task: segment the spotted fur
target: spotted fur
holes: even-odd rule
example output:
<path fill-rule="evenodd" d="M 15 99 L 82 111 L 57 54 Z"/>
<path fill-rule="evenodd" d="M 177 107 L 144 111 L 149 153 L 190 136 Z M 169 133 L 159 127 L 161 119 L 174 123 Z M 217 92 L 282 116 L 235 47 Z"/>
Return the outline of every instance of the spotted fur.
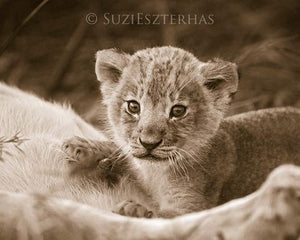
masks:
<path fill-rule="evenodd" d="M 206 164 L 198 160 L 214 135 L 227 108 L 232 94 L 236 92 L 238 79 L 237 74 L 237 68 L 235 64 L 218 59 L 205 63 L 200 61 L 192 54 L 179 48 L 169 47 L 157 47 L 138 51 L 132 56 L 113 49 L 99 51 L 97 54 L 96 73 L 101 85 L 102 92 L 108 111 L 108 117 L 114 134 L 114 138 L 124 151 L 135 157 L 134 162 L 141 171 L 141 179 L 154 195 L 165 195 L 175 198 L 174 204 L 184 197 L 188 200 L 193 193 L 181 193 L 180 189 L 167 192 L 163 187 L 159 191 L 155 188 L 157 176 L 161 179 L 166 188 L 170 185 L 171 179 L 185 179 L 189 171 L 197 166 Z M 145 150 L 139 142 L 139 138 L 151 142 L 157 142 L 162 140 L 162 144 L 152 151 L 152 161 L 161 162 L 156 166 L 149 160 L 141 160 L 141 156 L 145 155 Z M 170 118 L 170 112 L 173 106 L 181 103 L 188 108 L 185 116 L 179 119 Z M 140 104 L 140 113 L 136 115 L 127 112 L 127 102 L 132 100 Z M 161 198 L 156 201 L 162 202 Z"/>

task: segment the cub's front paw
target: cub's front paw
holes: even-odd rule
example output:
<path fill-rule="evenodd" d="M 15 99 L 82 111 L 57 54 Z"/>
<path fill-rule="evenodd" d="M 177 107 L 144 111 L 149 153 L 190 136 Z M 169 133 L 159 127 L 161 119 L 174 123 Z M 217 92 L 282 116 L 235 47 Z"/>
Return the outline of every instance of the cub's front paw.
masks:
<path fill-rule="evenodd" d="M 64 158 L 70 162 L 68 163 L 76 163 L 81 164 L 79 163 L 87 164 L 90 160 L 94 160 L 96 158 L 95 154 L 96 152 L 96 148 L 95 143 L 94 145 L 92 141 L 89 141 L 83 138 L 78 137 L 75 137 L 68 139 L 63 143 L 62 147 L 62 151 L 66 154 L 66 158 Z"/>
<path fill-rule="evenodd" d="M 118 157 L 117 146 L 112 142 L 104 142 L 88 140 L 83 138 L 78 137 L 74 137 L 65 141 L 62 146 L 62 151 L 65 153 L 64 158 L 69 164 L 69 169 L 71 174 L 81 173 L 87 176 L 96 175 L 102 170 L 106 170 L 111 166 L 113 165 L 113 161 Z"/>
<path fill-rule="evenodd" d="M 122 202 L 119 204 L 118 204 L 116 208 L 113 212 L 124 216 L 134 217 L 141 218 L 152 218 L 153 214 L 153 212 L 148 210 L 148 209 L 140 204 L 130 200 Z"/>

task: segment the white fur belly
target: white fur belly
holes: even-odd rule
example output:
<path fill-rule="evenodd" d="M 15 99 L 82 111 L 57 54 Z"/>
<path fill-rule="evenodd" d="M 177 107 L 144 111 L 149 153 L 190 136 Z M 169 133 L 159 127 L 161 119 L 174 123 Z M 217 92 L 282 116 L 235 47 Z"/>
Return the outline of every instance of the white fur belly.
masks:
<path fill-rule="evenodd" d="M 110 209 L 118 200 L 113 197 L 118 193 L 105 194 L 93 189 L 81 189 L 76 186 L 67 185 L 64 178 L 66 171 L 66 166 L 62 158 L 60 147 L 65 139 L 75 136 L 84 137 L 97 140 L 106 140 L 105 136 L 84 121 L 70 109 L 59 105 L 46 102 L 32 95 L 23 92 L 17 89 L 0 84 L 0 137 L 9 138 L 18 133 L 21 138 L 26 139 L 19 147 L 21 151 L 16 148 L 13 143 L 6 143 L 3 145 L 2 154 L 3 161 L 0 161 L 0 189 L 15 192 L 31 192 L 52 195 L 61 198 L 71 199 L 90 204 L 105 209 Z"/>
<path fill-rule="evenodd" d="M 3 161 L 0 162 L 1 175 L 0 176 L 0 190 L 15 192 L 33 193 L 47 195 L 47 196 L 73 200 L 93 206 L 104 210 L 111 211 L 113 207 L 123 199 L 118 199 L 125 196 L 123 191 L 122 193 L 118 190 L 108 190 L 105 184 L 102 190 L 99 184 L 97 189 L 92 185 L 86 184 L 83 186 L 78 182 L 70 180 L 67 174 L 67 165 L 62 156 L 62 153 L 58 150 L 60 143 L 52 139 L 37 138 L 34 140 L 29 140 L 25 143 L 20 145 L 22 152 L 12 146 L 6 148 L 9 154 L 3 153 Z"/>
<path fill-rule="evenodd" d="M 16 148 L 14 144 L 5 144 L 2 155 L 3 161 L 0 162 L 1 173 L 0 178 L 0 186 L 1 190 L 35 192 L 48 192 L 52 189 L 54 190 L 60 183 L 62 185 L 65 168 L 65 164 L 63 163 L 61 154 L 59 150 L 60 141 L 49 138 L 37 137 L 34 139 L 29 139 L 27 140 Z"/>

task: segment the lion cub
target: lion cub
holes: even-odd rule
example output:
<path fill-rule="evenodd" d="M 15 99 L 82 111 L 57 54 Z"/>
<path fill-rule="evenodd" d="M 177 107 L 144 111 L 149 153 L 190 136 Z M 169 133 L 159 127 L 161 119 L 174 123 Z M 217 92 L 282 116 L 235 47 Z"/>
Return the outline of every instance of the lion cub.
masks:
<path fill-rule="evenodd" d="M 82 175 L 103 178 L 111 185 L 123 178 L 121 174 L 134 174 L 134 180 L 142 185 L 145 192 L 149 193 L 153 204 L 151 209 L 155 216 L 170 217 L 210 208 L 231 199 L 243 196 L 257 189 L 272 169 L 285 162 L 299 164 L 300 148 L 300 114 L 299 110 L 290 108 L 265 110 L 243 114 L 224 119 L 224 115 L 233 96 L 237 90 L 238 84 L 237 65 L 218 59 L 203 63 L 190 53 L 181 49 L 172 47 L 156 47 L 139 51 L 131 55 L 112 49 L 97 51 L 96 74 L 101 84 L 103 101 L 107 108 L 107 117 L 111 127 L 113 142 L 109 146 L 109 153 L 99 151 L 95 154 L 82 156 L 80 165 L 72 166 L 73 171 L 82 171 Z M 105 163 L 106 159 L 114 159 L 111 164 L 116 166 L 107 172 L 99 170 L 99 162 Z M 98 149 L 105 148 L 107 143 L 98 142 L 85 145 L 86 152 L 94 146 Z M 135 210 L 128 213 L 122 204 L 117 211 L 124 215 L 137 215 Z M 110 158 L 111 154 L 119 151 L 121 148 L 122 158 Z M 68 142 L 78 146 L 77 139 L 72 139 Z"/>

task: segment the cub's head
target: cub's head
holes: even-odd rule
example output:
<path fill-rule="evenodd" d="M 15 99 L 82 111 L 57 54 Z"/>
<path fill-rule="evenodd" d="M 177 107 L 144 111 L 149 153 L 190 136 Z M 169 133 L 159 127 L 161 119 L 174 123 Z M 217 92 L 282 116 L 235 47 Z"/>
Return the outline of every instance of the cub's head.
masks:
<path fill-rule="evenodd" d="M 172 47 L 157 47 L 139 51 L 131 55 L 112 49 L 98 51 L 96 58 L 96 75 L 101 84 L 103 98 L 108 110 L 108 117 L 114 133 L 115 141 L 132 155 L 141 160 L 163 161 L 167 160 L 171 161 L 182 160 L 187 157 L 194 158 L 201 149 L 215 133 L 225 112 L 233 94 L 237 91 L 238 79 L 237 68 L 235 64 L 217 59 L 209 62 L 202 62 L 190 53 L 181 49 Z"/>

